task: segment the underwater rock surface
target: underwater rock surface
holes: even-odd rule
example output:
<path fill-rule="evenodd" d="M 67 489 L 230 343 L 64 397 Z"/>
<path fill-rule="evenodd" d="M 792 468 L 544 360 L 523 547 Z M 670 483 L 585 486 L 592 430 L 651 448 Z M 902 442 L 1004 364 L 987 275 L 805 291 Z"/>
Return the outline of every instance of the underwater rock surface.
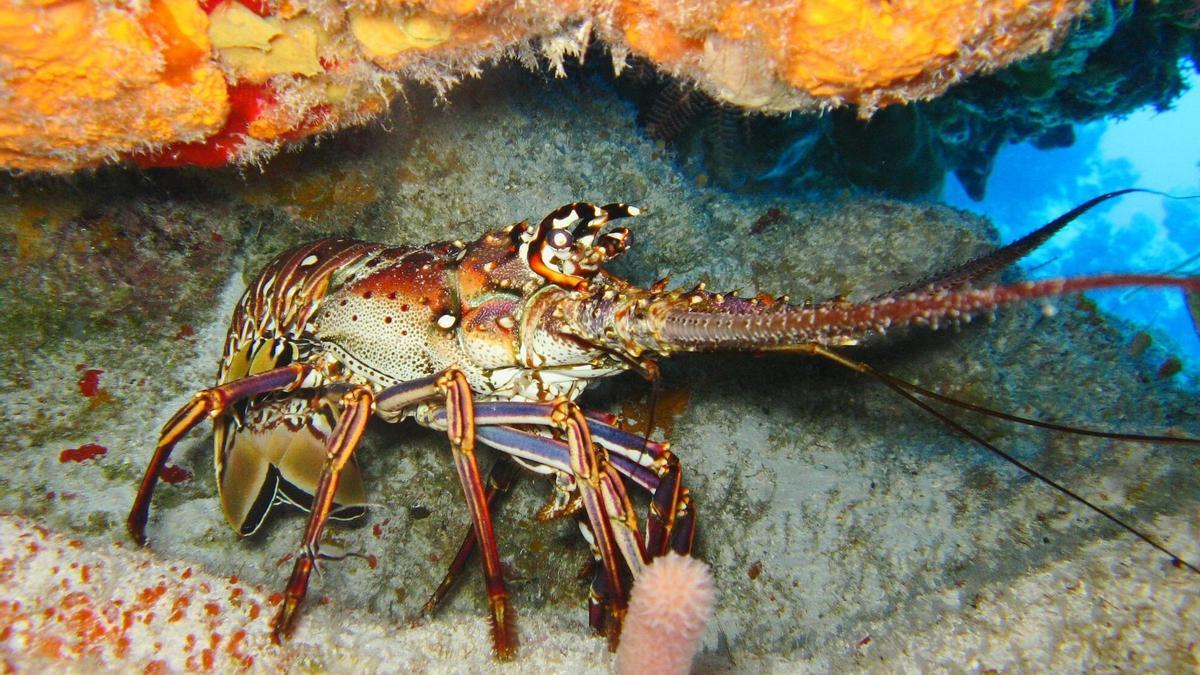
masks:
<path fill-rule="evenodd" d="M 216 629 L 199 598 L 172 624 L 170 608 L 147 608 L 171 635 L 247 632 L 238 651 L 266 664 L 315 669 L 491 670 L 481 578 L 474 563 L 436 617 L 408 627 L 459 544 L 467 519 L 445 439 L 413 425 L 374 424 L 359 455 L 373 507 L 364 523 L 330 528 L 325 549 L 367 555 L 328 563 L 314 579 L 295 640 L 279 650 L 263 642 L 271 594 L 281 591 L 305 521 L 298 513 L 278 512 L 256 536 L 238 541 L 220 514 L 211 469 L 211 437 L 196 430 L 175 450 L 175 483 L 160 486 L 152 511 L 147 554 L 131 552 L 123 522 L 162 422 L 197 389 L 211 384 L 231 309 L 248 277 L 286 245 L 339 234 L 399 243 L 468 238 L 578 199 L 633 202 L 647 212 L 630 224 L 637 244 L 614 270 L 646 284 L 669 273 L 673 283 L 805 297 L 869 297 L 984 251 L 993 238 L 988 224 L 949 209 L 843 195 L 819 202 L 728 195 L 690 183 L 636 126 L 633 112 L 605 83 L 591 78 L 545 81 L 516 69 L 500 69 L 455 91 L 448 106 L 435 108 L 416 96 L 384 129 L 364 129 L 276 159 L 259 173 L 163 172 L 137 176 L 108 171 L 68 183 L 4 180 L 0 194 L 4 292 L 0 357 L 0 513 L 0 580 L 0 608 L 48 633 L 72 628 L 37 603 L 57 604 L 59 592 L 33 583 L 50 566 L 90 560 L 139 591 L 163 583 L 172 598 L 191 589 L 171 569 L 235 583 L 262 611 L 219 604 Z M 654 434 L 671 440 L 700 513 L 697 555 L 712 565 L 719 597 L 699 669 L 720 672 L 921 668 L 1194 669 L 1197 662 L 1200 586 L 1187 571 L 971 444 L 875 383 L 829 364 L 789 356 L 688 356 L 665 364 Z M 948 394 L 1018 414 L 1128 432 L 1200 434 L 1195 396 L 1155 379 L 1153 359 L 1132 356 L 1115 331 L 1083 301 L 1067 297 L 1053 305 L 1016 308 L 959 329 L 898 333 L 845 352 L 889 372 Z M 1150 531 L 1191 561 L 1200 557 L 1200 485 L 1193 451 L 1064 436 L 983 419 L 969 419 L 971 429 Z M 613 667 L 613 658 L 586 625 L 587 584 L 576 575 L 591 556 L 573 522 L 535 523 L 533 515 L 549 493 L 547 481 L 528 475 L 498 510 L 495 521 L 523 642 L 517 663 L 500 669 Z M 148 652 L 145 643 L 109 651 L 28 653 L 21 632 L 0 633 L 5 661 L 30 668 L 82 658 L 80 667 L 121 669 Z M 597 385 L 581 402 L 646 423 L 650 386 L 629 375 Z M 130 596 L 118 583 L 89 583 L 77 575 L 71 582 L 99 603 Z M 21 543 L 40 536 L 33 524 L 82 544 L 38 538 L 57 558 L 31 556 Z M 192 652 L 162 649 L 165 666 L 183 670 Z"/>

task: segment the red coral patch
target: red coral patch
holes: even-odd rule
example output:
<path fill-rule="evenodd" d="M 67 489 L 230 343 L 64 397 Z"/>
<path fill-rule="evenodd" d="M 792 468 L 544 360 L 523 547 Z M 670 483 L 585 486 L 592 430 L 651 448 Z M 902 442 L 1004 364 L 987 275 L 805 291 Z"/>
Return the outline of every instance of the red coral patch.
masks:
<path fill-rule="evenodd" d="M 90 368 L 84 370 L 78 382 L 79 389 L 82 395 L 89 398 L 94 397 L 99 393 L 99 377 L 104 371 L 100 369 Z"/>
<path fill-rule="evenodd" d="M 107 448 L 97 443 L 88 443 L 76 448 L 71 448 L 64 450 L 60 453 L 59 459 L 60 463 L 88 461 L 107 454 Z"/>
<path fill-rule="evenodd" d="M 161 472 L 160 477 L 164 482 L 171 484 L 178 484 L 190 480 L 192 476 L 191 472 L 180 467 L 171 465 L 172 466 L 165 466 Z"/>

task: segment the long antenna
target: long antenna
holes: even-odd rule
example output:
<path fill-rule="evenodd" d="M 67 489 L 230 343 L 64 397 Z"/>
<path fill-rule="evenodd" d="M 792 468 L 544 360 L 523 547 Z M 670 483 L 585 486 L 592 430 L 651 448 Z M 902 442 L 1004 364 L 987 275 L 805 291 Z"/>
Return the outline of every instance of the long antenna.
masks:
<path fill-rule="evenodd" d="M 1189 562 L 1115 515 L 989 442 L 921 399 L 909 390 L 913 385 L 876 370 L 867 364 L 847 358 L 824 347 L 814 346 L 811 353 L 824 357 L 852 370 L 872 376 L 900 395 L 964 436 L 1031 476 L 1110 521 L 1172 559 L 1174 563 L 1185 567 L 1194 573 L 1200 574 L 1200 568 Z M 1129 440 L 1147 440 L 1152 437 L 1134 437 Z M 1059 427 L 1046 423 L 1041 423 L 1034 426 Z M 934 395 L 939 400 L 943 400 L 942 395 Z M 1014 421 L 1022 421 L 1011 415 Z M 961 401 L 965 407 L 972 406 Z M 1171 438 L 1172 442 L 1180 440 Z"/>
<path fill-rule="evenodd" d="M 1195 446 L 1200 446 L 1200 438 L 1126 433 L 1101 430 L 1055 423 L 1037 419 L 1019 416 L 947 396 L 877 370 L 872 369 L 875 376 L 921 396 L 976 413 L 1026 425 L 1076 435 L 1105 438 L 1122 441 Z"/>

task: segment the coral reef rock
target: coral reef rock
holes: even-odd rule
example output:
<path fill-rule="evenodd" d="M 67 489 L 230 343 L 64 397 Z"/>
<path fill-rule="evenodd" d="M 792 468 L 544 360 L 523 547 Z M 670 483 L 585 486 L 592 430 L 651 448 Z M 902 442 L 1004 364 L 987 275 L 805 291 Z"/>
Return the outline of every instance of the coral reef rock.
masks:
<path fill-rule="evenodd" d="M 727 0 L 564 0 L 531 3 L 508 0 L 337 3 L 320 0 L 156 0 L 115 4 L 106 0 L 0 0 L 0 168 L 64 172 L 125 156 L 145 166 L 192 164 L 212 166 L 256 161 L 285 142 L 374 118 L 406 82 L 425 82 L 443 90 L 465 75 L 479 75 L 482 63 L 511 55 L 533 65 L 541 54 L 559 75 L 565 58 L 581 56 L 594 36 L 609 48 L 618 72 L 630 55 L 644 57 L 666 72 L 692 80 L 718 100 L 761 111 L 811 110 L 854 103 L 863 114 L 887 104 L 934 96 L 967 75 L 997 68 L 1047 48 L 1087 3 L 1081 0 L 1034 3 L 829 0 L 750 3 Z"/>

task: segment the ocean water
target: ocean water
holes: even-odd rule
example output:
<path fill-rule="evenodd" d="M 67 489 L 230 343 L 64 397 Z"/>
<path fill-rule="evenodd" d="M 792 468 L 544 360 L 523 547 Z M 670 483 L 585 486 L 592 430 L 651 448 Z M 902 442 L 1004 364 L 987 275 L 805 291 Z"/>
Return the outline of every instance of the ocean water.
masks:
<path fill-rule="evenodd" d="M 997 155 L 984 200 L 977 202 L 968 197 L 954 178 L 948 176 L 943 197 L 948 204 L 981 214 L 993 220 L 1005 242 L 1014 240 L 1095 195 L 1128 187 L 1140 187 L 1179 197 L 1200 196 L 1200 91 L 1194 87 L 1196 75 L 1185 65 L 1189 89 L 1167 112 L 1144 108 L 1124 117 L 1075 126 L 1075 142 L 1070 148 L 1042 150 L 1029 143 L 1005 146 Z M 1158 195 L 1134 194 L 1116 199 L 1089 212 L 1019 264 L 1029 278 L 1120 272 L 1190 275 L 1200 274 L 1200 199 L 1172 199 Z M 1170 353 L 1182 358 L 1185 377 L 1193 381 L 1200 373 L 1200 335 L 1180 290 L 1142 288 L 1089 294 L 1101 308 L 1147 332 Z"/>

